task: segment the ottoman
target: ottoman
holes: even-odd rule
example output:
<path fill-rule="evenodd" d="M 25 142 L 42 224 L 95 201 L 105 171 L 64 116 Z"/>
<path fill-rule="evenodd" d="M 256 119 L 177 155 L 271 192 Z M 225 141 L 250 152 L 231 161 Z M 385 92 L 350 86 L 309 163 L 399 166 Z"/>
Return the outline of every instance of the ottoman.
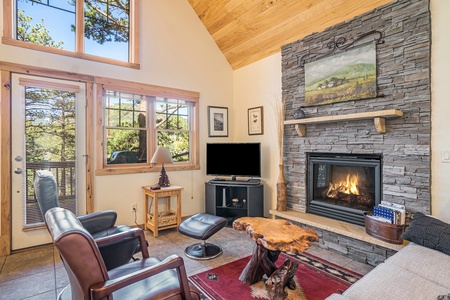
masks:
<path fill-rule="evenodd" d="M 198 213 L 188 218 L 179 224 L 178 231 L 183 235 L 203 241 L 186 247 L 185 252 L 186 256 L 193 259 L 202 260 L 212 259 L 222 254 L 222 250 L 220 246 L 212 243 L 207 243 L 206 240 L 226 226 L 227 222 L 225 218 L 204 213 Z"/>

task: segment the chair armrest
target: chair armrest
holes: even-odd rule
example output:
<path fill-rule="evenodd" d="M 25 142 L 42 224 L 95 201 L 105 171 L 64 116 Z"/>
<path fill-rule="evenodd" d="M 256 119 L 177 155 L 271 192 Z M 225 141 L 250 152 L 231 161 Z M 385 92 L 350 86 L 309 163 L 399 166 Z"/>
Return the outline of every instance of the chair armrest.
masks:
<path fill-rule="evenodd" d="M 144 231 L 140 228 L 130 228 L 132 229 L 126 231 L 96 239 L 95 240 L 95 241 L 99 247 L 100 246 L 117 243 L 119 242 L 123 242 L 124 239 L 129 238 L 137 238 L 139 239 L 139 243 L 143 259 L 148 258 L 149 258 L 149 255 L 147 245 L 145 238 Z"/>
<path fill-rule="evenodd" d="M 115 279 L 100 283 L 94 284 L 90 289 L 92 299 L 101 299 L 114 292 L 115 291 L 132 284 L 170 269 L 176 269 L 180 283 L 180 288 L 182 296 L 182 299 L 190 300 L 191 298 L 188 280 L 183 259 L 176 255 L 171 255 L 164 260 L 157 264 L 128 274 Z"/>
<path fill-rule="evenodd" d="M 105 211 L 97 212 L 80 216 L 77 217 L 83 226 L 88 232 L 92 234 L 100 231 L 108 229 L 114 226 L 117 218 L 117 213 L 112 210 L 107 210 Z"/>

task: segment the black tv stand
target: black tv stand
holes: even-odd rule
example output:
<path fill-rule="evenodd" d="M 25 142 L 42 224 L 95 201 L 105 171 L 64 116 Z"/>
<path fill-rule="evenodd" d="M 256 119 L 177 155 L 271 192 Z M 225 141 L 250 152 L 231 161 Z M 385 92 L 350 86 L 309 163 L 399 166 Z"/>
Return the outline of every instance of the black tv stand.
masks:
<path fill-rule="evenodd" d="M 248 216 L 255 217 L 262 217 L 264 214 L 264 188 L 259 179 L 252 179 L 248 180 L 211 180 L 205 183 L 205 190 L 206 212 L 210 214 L 224 217 L 228 219 L 230 226 L 236 218 Z"/>

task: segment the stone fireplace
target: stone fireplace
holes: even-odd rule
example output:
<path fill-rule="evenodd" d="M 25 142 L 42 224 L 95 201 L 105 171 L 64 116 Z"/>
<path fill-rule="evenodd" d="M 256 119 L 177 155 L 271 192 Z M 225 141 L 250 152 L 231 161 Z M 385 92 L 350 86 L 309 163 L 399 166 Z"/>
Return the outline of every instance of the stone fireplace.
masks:
<path fill-rule="evenodd" d="M 380 203 L 381 191 L 381 155 L 372 155 L 364 154 L 358 155 L 334 153 L 307 153 L 307 212 L 318 215 L 359 225 L 364 225 L 364 213 L 369 213 L 373 211 L 373 207 Z"/>
<path fill-rule="evenodd" d="M 359 202 L 371 202 L 375 204 L 382 200 L 406 205 L 408 219 L 412 213 L 419 211 L 428 214 L 431 208 L 430 185 L 431 126 L 430 121 L 431 110 L 430 91 L 430 20 L 429 1 L 417 0 L 398 0 L 370 12 L 329 28 L 322 32 L 312 34 L 300 40 L 282 47 L 282 87 L 285 106 L 284 158 L 285 174 L 288 190 L 287 205 L 289 210 L 307 213 L 316 213 L 316 206 L 328 207 L 337 195 L 343 195 L 339 189 L 323 196 L 324 190 L 330 189 L 328 179 L 331 169 L 340 169 L 342 162 L 332 167 L 329 162 L 324 163 L 321 171 L 310 166 L 309 159 L 317 160 L 313 153 L 320 153 L 331 156 L 337 154 L 348 159 L 355 157 L 376 156 L 379 160 L 379 165 L 363 165 L 356 175 L 360 179 L 364 176 L 380 178 L 378 182 L 372 183 L 374 191 L 364 191 L 375 198 L 369 199 L 359 198 Z M 382 43 L 376 45 L 377 86 L 377 97 L 316 106 L 305 106 L 305 71 L 301 65 L 301 58 L 308 54 L 306 64 L 321 57 L 317 54 L 326 52 L 329 42 L 343 37 L 350 42 L 362 35 L 373 30 L 381 31 L 382 35 Z M 403 114 L 391 118 L 382 116 L 373 118 L 349 118 L 354 115 L 365 115 L 379 111 L 399 111 Z M 308 122 L 300 128 L 295 124 L 296 113 L 300 108 L 305 112 L 304 120 L 328 118 L 326 122 Z M 357 196 L 341 197 L 342 211 L 346 211 L 348 203 L 358 202 Z M 316 179 L 308 179 L 308 173 L 315 173 Z M 355 207 L 362 211 L 371 208 Z M 381 122 L 383 130 L 377 129 Z M 320 182 L 321 175 L 327 177 Z M 322 165 L 318 162 L 317 169 Z"/>
<path fill-rule="evenodd" d="M 311 35 L 282 47 L 282 92 L 285 105 L 284 150 L 283 156 L 284 174 L 287 185 L 287 212 L 271 210 L 271 214 L 313 228 L 319 234 L 321 247 L 335 250 L 356 260 L 376 265 L 391 255 L 402 246 L 389 244 L 368 236 L 363 226 L 330 218 L 329 204 L 334 204 L 336 197 L 340 198 L 339 216 L 346 214 L 348 202 L 358 203 L 358 197 L 344 192 L 353 177 L 375 180 L 362 192 L 374 198 L 359 198 L 359 202 L 388 201 L 406 205 L 408 223 L 414 212 L 431 213 L 431 121 L 430 48 L 431 34 L 429 0 L 395 0 L 370 12 Z M 382 42 L 376 45 L 376 97 L 372 98 L 314 106 L 305 106 L 305 72 L 300 61 L 306 54 L 307 63 L 321 57 L 321 53 L 327 52 L 331 41 L 337 41 L 342 37 L 350 42 L 365 34 L 375 30 L 382 33 Z M 379 163 L 360 166 L 356 174 L 339 175 L 339 182 L 330 184 L 335 170 L 344 171 L 347 167 L 342 161 L 337 164 L 322 161 L 317 161 L 314 153 L 345 157 L 344 162 L 353 157 L 378 157 Z M 324 216 L 316 215 L 317 206 L 325 207 Z M 371 208 L 357 206 L 352 209 L 364 211 Z M 297 121 L 299 116 L 304 119 L 302 123 Z M 299 114 L 300 108 L 305 113 Z M 313 158 L 313 165 L 308 161 Z"/>

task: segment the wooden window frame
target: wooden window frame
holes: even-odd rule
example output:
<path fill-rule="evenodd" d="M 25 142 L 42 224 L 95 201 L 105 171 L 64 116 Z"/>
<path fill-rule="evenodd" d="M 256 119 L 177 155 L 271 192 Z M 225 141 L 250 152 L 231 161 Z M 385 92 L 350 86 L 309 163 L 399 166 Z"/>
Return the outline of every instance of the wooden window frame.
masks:
<path fill-rule="evenodd" d="M 123 164 L 106 165 L 105 138 L 104 134 L 105 130 L 104 120 L 104 105 L 103 96 L 104 90 L 108 90 L 152 97 L 174 98 L 194 103 L 191 119 L 191 123 L 190 162 L 179 162 L 172 164 L 165 165 L 165 169 L 169 171 L 186 170 L 196 170 L 200 169 L 199 148 L 199 136 L 198 132 L 199 124 L 199 100 L 200 94 L 196 92 L 147 84 L 126 81 L 101 77 L 96 77 L 96 118 L 97 122 L 96 129 L 96 166 L 95 175 L 102 175 L 125 174 L 149 172 L 160 172 L 160 166 L 156 166 L 150 162 L 139 164 Z M 149 140 L 147 152 L 154 153 L 155 149 L 155 143 Z M 148 116 L 149 120 L 153 120 L 153 116 Z M 153 132 L 151 138 L 154 142 Z"/>
<path fill-rule="evenodd" d="M 3 0 L 3 30 L 2 43 L 8 45 L 39 51 L 88 60 L 136 69 L 140 69 L 140 0 L 130 0 L 130 14 L 129 57 L 129 62 L 84 53 L 84 30 L 76 32 L 76 47 L 75 51 L 54 48 L 22 41 L 15 39 L 13 34 L 14 10 L 13 0 Z M 84 6 L 83 8 L 84 1 L 80 0 L 77 0 L 76 11 L 76 24 L 77 28 L 84 28 Z"/>

